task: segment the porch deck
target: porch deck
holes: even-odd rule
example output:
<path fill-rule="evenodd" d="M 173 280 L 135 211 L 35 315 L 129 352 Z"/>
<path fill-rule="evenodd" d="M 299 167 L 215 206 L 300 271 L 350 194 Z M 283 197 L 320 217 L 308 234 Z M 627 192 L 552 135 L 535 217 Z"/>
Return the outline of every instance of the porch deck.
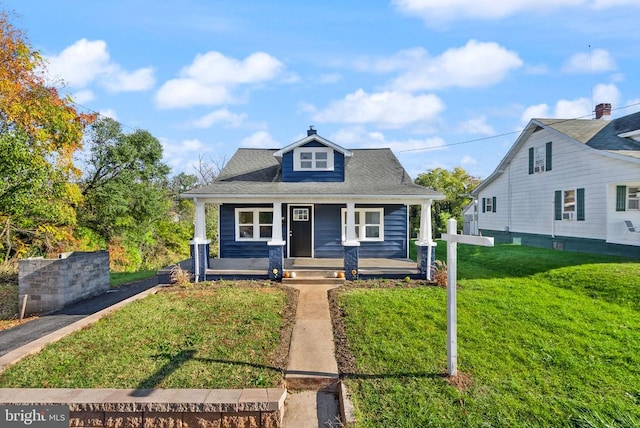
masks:
<path fill-rule="evenodd" d="M 206 280 L 229 279 L 268 279 L 269 258 L 210 258 L 209 267 L 206 271 Z M 380 278 L 403 278 L 407 276 L 418 279 L 420 273 L 417 263 L 409 259 L 363 258 L 359 260 L 359 275 L 361 279 Z M 333 272 L 344 271 L 344 260 L 340 258 L 286 258 L 284 262 L 284 269 L 297 272 L 317 272 L 319 276 L 332 277 Z M 185 270 L 192 271 L 191 260 L 185 260 L 179 264 Z M 166 268 L 158 272 L 161 278 L 168 280 L 170 268 Z"/>

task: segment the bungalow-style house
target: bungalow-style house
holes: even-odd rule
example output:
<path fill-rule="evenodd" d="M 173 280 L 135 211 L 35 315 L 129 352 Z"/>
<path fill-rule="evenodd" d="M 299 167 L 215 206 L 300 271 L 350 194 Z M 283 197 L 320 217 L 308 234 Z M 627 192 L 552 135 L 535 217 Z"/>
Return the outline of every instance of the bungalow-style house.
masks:
<path fill-rule="evenodd" d="M 532 119 L 493 173 L 474 190 L 475 206 L 468 209 L 471 220 L 470 230 L 488 236 L 493 236 L 497 241 L 565 250 L 633 256 L 640 256 L 640 112 L 610 120 L 611 105 L 607 103 L 597 105 L 595 119 Z"/>
<path fill-rule="evenodd" d="M 421 205 L 421 227 L 418 239 L 420 272 L 426 276 L 430 270 L 433 251 L 430 216 L 432 200 L 443 199 L 443 195 L 422 186 L 416 185 L 389 149 L 346 149 L 322 137 L 311 127 L 305 137 L 281 149 L 238 149 L 213 183 L 184 193 L 182 197 L 194 199 L 196 205 L 195 234 L 192 244 L 194 269 L 197 277 L 205 279 L 209 250 L 205 227 L 205 204 L 216 204 L 219 209 L 219 238 L 218 258 L 269 258 L 268 274 L 273 279 L 281 278 L 284 258 L 343 258 L 346 279 L 358 278 L 358 258 L 378 258 L 407 259 L 409 255 L 409 205 Z"/>

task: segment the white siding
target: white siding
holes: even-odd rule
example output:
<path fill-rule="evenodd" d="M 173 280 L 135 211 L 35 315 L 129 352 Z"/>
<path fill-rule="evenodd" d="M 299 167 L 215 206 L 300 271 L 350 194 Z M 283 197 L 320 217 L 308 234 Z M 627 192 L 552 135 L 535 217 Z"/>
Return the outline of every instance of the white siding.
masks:
<path fill-rule="evenodd" d="M 640 164 L 602 155 L 601 152 L 544 128 L 534 133 L 525 141 L 501 175 L 483 189 L 478 197 L 480 202 L 483 198 L 497 196 L 497 213 L 479 213 L 479 228 L 492 230 L 598 239 L 640 246 L 640 233 L 633 235 L 625 232 L 623 220 L 632 220 L 640 226 L 640 211 L 616 213 L 615 209 L 616 185 L 640 182 Z M 569 220 L 554 221 L 554 191 L 585 188 L 585 221 Z M 552 171 L 529 174 L 529 147 L 543 147 L 548 142 L 552 142 Z"/>

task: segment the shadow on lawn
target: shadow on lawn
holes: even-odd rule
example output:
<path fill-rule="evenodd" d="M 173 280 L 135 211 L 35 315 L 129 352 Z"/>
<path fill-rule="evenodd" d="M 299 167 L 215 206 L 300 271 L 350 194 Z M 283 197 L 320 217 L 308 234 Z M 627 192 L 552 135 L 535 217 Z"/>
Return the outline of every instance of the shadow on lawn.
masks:
<path fill-rule="evenodd" d="M 583 253 L 509 244 L 498 244 L 494 247 L 480 247 L 471 245 L 459 244 L 457 248 L 458 264 L 458 279 L 480 279 L 526 277 L 564 267 L 588 264 L 617 263 L 633 263 L 638 261 L 622 257 L 589 253 Z M 437 259 L 446 260 L 446 245 L 443 241 L 437 248 Z"/>
<path fill-rule="evenodd" d="M 142 397 L 150 395 L 152 390 L 158 386 L 161 382 L 187 362 L 192 360 L 200 362 L 209 363 L 225 364 L 246 366 L 261 369 L 265 369 L 275 371 L 281 373 L 285 373 L 282 368 L 275 367 L 243 361 L 235 361 L 219 359 L 194 357 L 197 351 L 193 349 L 187 349 L 179 352 L 175 354 L 171 353 L 164 353 L 156 355 L 155 358 L 167 358 L 169 361 L 161 367 L 153 374 L 140 382 L 136 387 L 136 390 L 130 395 L 138 397 Z"/>
<path fill-rule="evenodd" d="M 423 372 L 418 372 L 384 373 L 377 374 L 359 373 L 355 373 L 341 373 L 340 376 L 343 379 L 391 379 L 414 378 L 423 378 L 428 379 L 445 378 L 447 377 L 446 373 L 441 372 L 437 373 Z"/>

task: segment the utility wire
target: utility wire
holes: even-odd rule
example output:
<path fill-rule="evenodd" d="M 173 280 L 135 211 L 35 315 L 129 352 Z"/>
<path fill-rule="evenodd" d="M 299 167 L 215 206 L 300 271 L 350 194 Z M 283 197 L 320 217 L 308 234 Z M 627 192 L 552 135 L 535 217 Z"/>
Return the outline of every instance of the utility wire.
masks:
<path fill-rule="evenodd" d="M 483 141 L 491 139 L 498 138 L 515 134 L 518 134 L 524 131 L 524 128 L 519 130 L 498 134 L 480 138 L 468 140 L 447 144 L 431 147 L 418 148 L 401 150 L 398 152 L 400 153 L 421 151 L 434 150 L 454 146 L 468 144 L 480 141 Z M 592 118 L 592 113 L 571 119 L 559 119 L 549 124 L 552 125 L 570 121 L 579 119 Z M 640 105 L 640 102 L 621 107 L 613 109 L 611 111 L 621 110 Z"/>

